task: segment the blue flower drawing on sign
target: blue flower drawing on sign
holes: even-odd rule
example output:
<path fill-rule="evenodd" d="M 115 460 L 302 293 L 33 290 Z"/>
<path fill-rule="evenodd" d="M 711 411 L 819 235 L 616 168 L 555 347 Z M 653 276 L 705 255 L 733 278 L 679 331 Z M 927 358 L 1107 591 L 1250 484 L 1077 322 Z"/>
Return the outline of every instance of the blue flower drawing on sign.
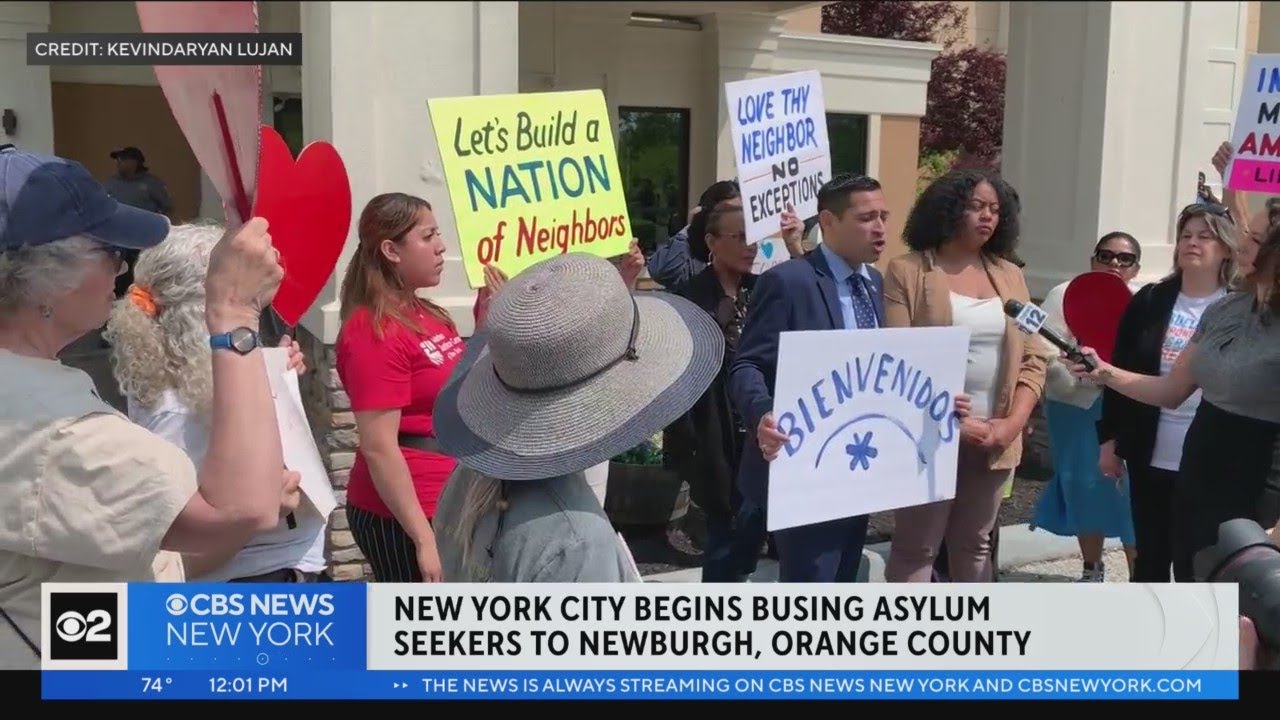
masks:
<path fill-rule="evenodd" d="M 870 460 L 878 456 L 878 451 L 872 444 L 874 433 L 869 430 L 865 435 L 853 434 L 853 442 L 845 446 L 845 450 L 850 458 L 850 470 L 855 471 L 860 467 L 865 470 L 870 470 Z"/>
<path fill-rule="evenodd" d="M 874 421 L 885 422 L 898 429 L 914 447 L 917 463 L 917 472 L 927 472 L 930 493 L 936 492 L 937 483 L 935 461 L 937 452 L 944 443 L 941 436 L 941 423 L 933 419 L 927 412 L 924 416 L 924 426 L 918 438 L 902 420 L 878 413 L 868 413 L 851 418 L 830 433 L 818 451 L 814 464 L 815 469 L 820 467 L 827 448 L 838 437 L 852 427 Z M 879 455 L 879 449 L 873 445 L 874 432 L 868 429 L 865 433 L 853 432 L 850 443 L 845 445 L 845 452 L 850 458 L 849 468 L 851 472 L 870 469 L 871 461 Z"/>

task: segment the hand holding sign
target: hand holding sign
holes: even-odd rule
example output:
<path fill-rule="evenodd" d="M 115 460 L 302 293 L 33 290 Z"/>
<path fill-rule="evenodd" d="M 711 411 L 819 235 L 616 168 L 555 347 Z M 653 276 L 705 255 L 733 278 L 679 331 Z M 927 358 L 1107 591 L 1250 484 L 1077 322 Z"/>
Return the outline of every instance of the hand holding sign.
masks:
<path fill-rule="evenodd" d="M 817 192 L 831 177 L 831 166 L 821 76 L 816 70 L 778 76 L 727 83 L 725 89 L 731 120 L 731 129 L 747 227 L 748 242 L 755 243 L 778 234 L 782 229 L 782 214 L 790 205 L 801 218 L 817 215 Z"/>

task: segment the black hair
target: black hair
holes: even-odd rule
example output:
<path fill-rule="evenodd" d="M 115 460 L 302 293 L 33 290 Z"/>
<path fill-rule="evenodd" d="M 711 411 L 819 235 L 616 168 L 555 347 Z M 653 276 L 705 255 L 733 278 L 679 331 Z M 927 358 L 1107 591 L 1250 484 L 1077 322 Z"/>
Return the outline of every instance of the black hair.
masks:
<path fill-rule="evenodd" d="M 1141 261 L 1142 253 L 1141 247 L 1137 240 L 1131 234 L 1121 231 L 1112 231 L 1102 236 L 1094 246 L 1093 253 L 1096 254 L 1100 248 L 1111 240 L 1118 239 L 1123 239 L 1129 244 L 1138 261 Z"/>
<path fill-rule="evenodd" d="M 699 210 L 689 222 L 688 241 L 691 257 L 704 263 L 709 261 L 710 253 L 705 240 L 708 220 L 713 210 L 723 202 L 741 197 L 740 186 L 736 181 L 726 180 L 713 183 L 700 196 L 698 204 Z"/>
<path fill-rule="evenodd" d="M 1017 191 L 993 171 L 981 167 L 952 171 L 934 180 L 918 197 L 907 218 L 904 229 L 904 240 L 912 251 L 936 250 L 952 240 L 959 228 L 975 188 L 985 181 L 995 189 L 999 203 L 999 220 L 992 236 L 982 249 L 982 253 L 1017 263 L 1016 247 L 1020 236 L 1020 201 Z"/>
<path fill-rule="evenodd" d="M 855 193 L 881 190 L 881 184 L 875 179 L 865 175 L 843 174 L 835 177 L 820 188 L 817 195 L 817 205 L 819 215 L 824 209 L 832 212 L 836 217 L 840 217 L 852 204 L 851 196 Z"/>

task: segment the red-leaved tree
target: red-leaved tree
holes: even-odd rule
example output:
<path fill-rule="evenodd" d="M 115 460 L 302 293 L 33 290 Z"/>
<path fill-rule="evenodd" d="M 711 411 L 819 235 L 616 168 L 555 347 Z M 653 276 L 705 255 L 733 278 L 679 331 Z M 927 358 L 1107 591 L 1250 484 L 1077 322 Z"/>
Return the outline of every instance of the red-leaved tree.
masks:
<path fill-rule="evenodd" d="M 1005 86 L 1007 65 L 1005 56 L 1000 53 L 971 47 L 956 52 L 940 55 L 933 63 L 927 94 L 927 110 L 921 124 L 921 143 L 924 150 L 932 152 L 958 151 L 962 154 L 985 159 L 994 158 L 1002 145 Z"/>
<path fill-rule="evenodd" d="M 822 33 L 836 34 L 920 42 L 940 42 L 946 46 L 952 44 L 963 30 L 968 12 L 953 2 L 916 2 L 909 0 L 854 0 L 825 4 L 822 9 Z"/>
<path fill-rule="evenodd" d="M 1006 70 L 1005 56 L 1001 53 L 971 47 L 955 51 L 946 50 L 934 60 L 928 91 L 926 116 L 922 120 L 921 150 L 926 153 L 959 152 L 958 164 L 985 165 L 996 163 L 1002 141 Z M 827 4 L 822 11 L 822 31 L 826 33 L 920 42 L 936 42 L 949 49 L 959 37 L 967 19 L 967 11 L 952 2 L 922 2 L 911 0 L 851 0 Z"/>

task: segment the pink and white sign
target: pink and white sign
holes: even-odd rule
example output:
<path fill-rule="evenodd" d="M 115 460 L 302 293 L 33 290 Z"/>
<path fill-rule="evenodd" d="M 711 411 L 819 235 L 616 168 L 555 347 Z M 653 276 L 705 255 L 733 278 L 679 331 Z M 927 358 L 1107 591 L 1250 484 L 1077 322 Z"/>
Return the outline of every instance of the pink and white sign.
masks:
<path fill-rule="evenodd" d="M 1261 54 L 1250 56 L 1236 118 L 1232 140 L 1235 153 L 1226 171 L 1226 187 L 1233 190 L 1274 194 L 1280 193 L 1280 54 Z"/>
<path fill-rule="evenodd" d="M 242 222 L 251 209 L 257 185 L 261 107 L 261 65 L 237 66 L 154 66 L 155 73 L 173 114 L 201 167 L 210 178 L 223 201 L 229 225 Z M 136 2 L 141 29 L 148 33 L 258 33 L 258 18 L 256 2 Z"/>

